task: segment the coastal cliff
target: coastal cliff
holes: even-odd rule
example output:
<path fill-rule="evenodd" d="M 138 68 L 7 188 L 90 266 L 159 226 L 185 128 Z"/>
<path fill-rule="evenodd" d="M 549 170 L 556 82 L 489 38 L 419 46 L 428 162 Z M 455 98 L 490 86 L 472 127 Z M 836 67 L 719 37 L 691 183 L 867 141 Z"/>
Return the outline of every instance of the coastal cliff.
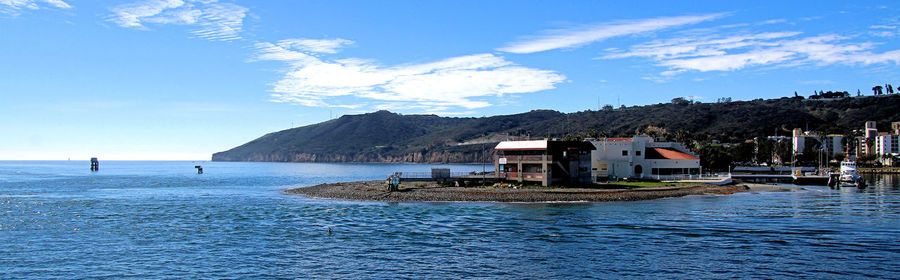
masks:
<path fill-rule="evenodd" d="M 713 103 L 680 102 L 599 110 L 591 110 L 566 114 L 548 110 L 537 110 L 519 114 L 476 118 L 441 117 L 433 115 L 404 115 L 383 111 L 357 115 L 347 115 L 321 123 L 270 133 L 237 147 L 213 154 L 212 161 L 332 162 L 489 163 L 492 158 L 492 141 L 510 138 L 619 137 L 632 135 L 638 132 L 653 132 L 666 131 L 673 140 L 682 141 L 676 134 L 689 135 L 695 142 L 717 140 L 726 143 L 738 143 L 748 139 L 773 135 L 790 135 L 790 130 L 797 127 L 827 133 L 848 134 L 862 126 L 865 121 L 877 121 L 881 131 L 888 130 L 891 121 L 900 121 L 900 95 L 887 95 L 846 98 L 831 100 L 807 100 L 800 98 L 791 98 Z"/>

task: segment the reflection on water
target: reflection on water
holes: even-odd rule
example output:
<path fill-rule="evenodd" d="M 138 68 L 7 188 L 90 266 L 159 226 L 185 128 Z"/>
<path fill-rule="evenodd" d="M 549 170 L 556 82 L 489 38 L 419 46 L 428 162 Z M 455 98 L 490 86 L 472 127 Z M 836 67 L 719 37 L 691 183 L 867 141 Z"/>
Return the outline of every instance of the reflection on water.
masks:
<path fill-rule="evenodd" d="M 197 175 L 192 162 L 104 162 L 100 172 L 91 174 L 85 164 L 65 162 L 0 162 L 0 278 L 71 278 L 75 277 L 206 278 L 613 278 L 892 278 L 899 272 L 895 264 L 900 254 L 900 193 L 897 176 L 866 176 L 870 185 L 867 189 L 810 187 L 803 191 L 747 193 L 723 196 L 699 196 L 632 202 L 540 204 L 516 203 L 394 203 L 323 200 L 280 194 L 281 189 L 325 182 L 380 179 L 395 171 L 427 171 L 431 165 L 249 163 L 203 163 L 205 174 Z M 453 166 L 453 171 L 481 170 L 481 166 Z"/>

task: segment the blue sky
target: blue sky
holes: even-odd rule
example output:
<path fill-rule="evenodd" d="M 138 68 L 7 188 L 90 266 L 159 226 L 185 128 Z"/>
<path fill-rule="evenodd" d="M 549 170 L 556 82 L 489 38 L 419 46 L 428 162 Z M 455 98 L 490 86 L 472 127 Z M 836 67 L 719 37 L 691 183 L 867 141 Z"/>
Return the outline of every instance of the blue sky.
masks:
<path fill-rule="evenodd" d="M 597 110 L 598 104 L 647 105 L 684 97 L 707 103 L 726 96 L 738 100 L 812 94 L 813 90 L 846 90 L 870 95 L 873 85 L 895 82 L 900 76 L 900 9 L 891 1 L 671 1 L 288 1 L 160 0 L 152 1 L 0 0 L 0 159 L 134 159 L 208 160 L 212 153 L 232 148 L 269 132 L 316 123 L 347 114 L 358 114 L 383 109 L 406 114 L 436 114 L 446 116 L 488 116 L 548 108 L 565 112 Z"/>

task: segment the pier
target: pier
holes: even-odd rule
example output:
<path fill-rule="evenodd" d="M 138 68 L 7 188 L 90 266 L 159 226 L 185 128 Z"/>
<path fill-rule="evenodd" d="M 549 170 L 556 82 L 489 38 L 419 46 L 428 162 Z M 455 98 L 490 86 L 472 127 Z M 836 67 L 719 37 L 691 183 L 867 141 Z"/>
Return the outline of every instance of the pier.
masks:
<path fill-rule="evenodd" d="M 822 175 L 802 175 L 798 176 L 786 174 L 731 174 L 732 178 L 750 182 L 773 183 L 789 183 L 799 185 L 827 185 L 828 181 L 828 176 Z"/>

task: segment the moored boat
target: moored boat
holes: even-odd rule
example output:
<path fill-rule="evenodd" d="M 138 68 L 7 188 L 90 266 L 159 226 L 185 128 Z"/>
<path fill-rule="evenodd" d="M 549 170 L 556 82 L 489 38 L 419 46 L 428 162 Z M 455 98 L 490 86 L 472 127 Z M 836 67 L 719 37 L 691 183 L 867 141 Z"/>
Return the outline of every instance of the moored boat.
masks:
<path fill-rule="evenodd" d="M 841 162 L 840 173 L 831 175 L 829 181 L 829 186 L 831 187 L 849 185 L 854 185 L 860 188 L 865 188 L 866 184 L 863 178 L 859 174 L 857 168 L 856 162 L 847 159 Z"/>

